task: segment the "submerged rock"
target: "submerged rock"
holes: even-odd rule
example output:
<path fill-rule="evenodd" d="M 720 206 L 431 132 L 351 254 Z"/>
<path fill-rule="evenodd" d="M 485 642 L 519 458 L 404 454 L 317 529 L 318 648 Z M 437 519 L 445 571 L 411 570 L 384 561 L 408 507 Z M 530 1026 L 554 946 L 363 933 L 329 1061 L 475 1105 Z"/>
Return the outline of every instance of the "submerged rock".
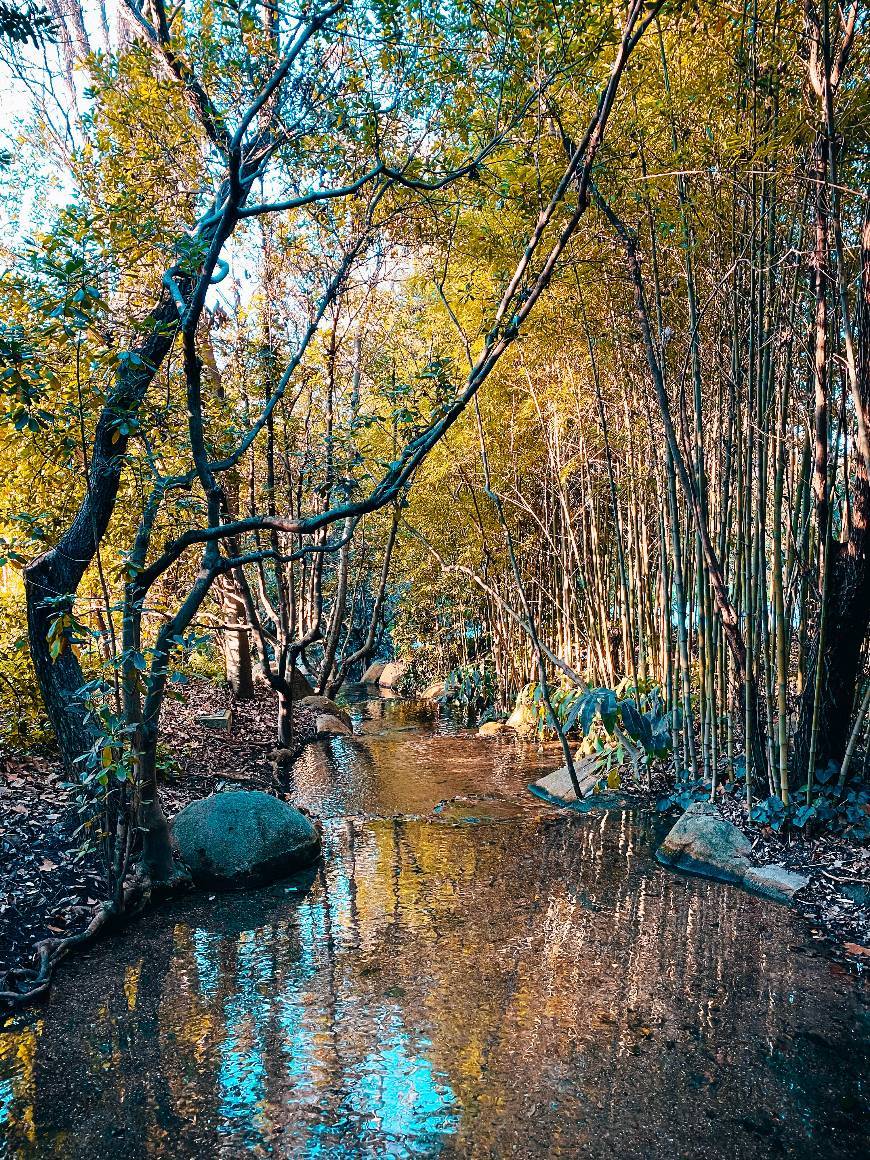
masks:
<path fill-rule="evenodd" d="M 478 824 L 512 820 L 522 817 L 523 812 L 521 806 L 516 802 L 496 795 L 470 795 L 444 800 L 434 807 L 433 813 L 443 821 L 458 824 Z"/>
<path fill-rule="evenodd" d="M 227 888 L 261 884 L 290 874 L 311 864 L 320 855 L 320 836 L 311 821 L 303 814 L 278 798 L 260 791 L 231 791 L 215 794 L 193 802 L 178 814 L 172 824 L 172 832 L 180 854 L 197 885 Z"/>
<path fill-rule="evenodd" d="M 730 882 L 741 882 L 750 865 L 751 844 L 738 828 L 723 818 L 716 806 L 709 802 L 696 802 L 686 810 L 668 834 L 657 852 L 657 858 L 666 865 Z"/>
<path fill-rule="evenodd" d="M 777 902 L 790 903 L 796 894 L 809 883 L 809 879 L 789 871 L 782 865 L 753 866 L 751 859 L 751 843 L 739 829 L 723 817 L 712 802 L 698 802 L 690 806 L 678 820 L 658 850 L 656 856 L 665 865 L 719 880 L 734 883 Z"/>
<path fill-rule="evenodd" d="M 444 682 L 440 681 L 432 684 L 425 689 L 420 695 L 420 699 L 431 701 L 437 701 L 444 695 L 445 689 Z"/>

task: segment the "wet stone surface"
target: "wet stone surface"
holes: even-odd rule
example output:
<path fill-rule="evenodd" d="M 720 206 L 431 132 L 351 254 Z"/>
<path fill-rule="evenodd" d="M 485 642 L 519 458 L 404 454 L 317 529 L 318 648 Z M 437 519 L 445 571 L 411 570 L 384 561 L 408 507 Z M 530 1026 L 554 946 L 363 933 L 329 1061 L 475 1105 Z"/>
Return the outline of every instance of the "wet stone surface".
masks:
<path fill-rule="evenodd" d="M 405 703 L 353 707 L 359 739 L 324 741 L 297 775 L 299 802 L 327 814 L 324 862 L 306 875 L 253 893 L 181 899 L 63 966 L 48 1006 L 0 1035 L 0 1151 L 15 1157 L 361 1157 L 855 1157 L 867 1145 L 868 1022 L 863 980 L 814 951 L 802 921 L 791 911 L 729 885 L 672 874 L 652 858 L 662 828 L 631 812 L 581 815 L 544 806 L 522 788 L 556 763 L 513 740 L 484 741 L 440 732 Z"/>

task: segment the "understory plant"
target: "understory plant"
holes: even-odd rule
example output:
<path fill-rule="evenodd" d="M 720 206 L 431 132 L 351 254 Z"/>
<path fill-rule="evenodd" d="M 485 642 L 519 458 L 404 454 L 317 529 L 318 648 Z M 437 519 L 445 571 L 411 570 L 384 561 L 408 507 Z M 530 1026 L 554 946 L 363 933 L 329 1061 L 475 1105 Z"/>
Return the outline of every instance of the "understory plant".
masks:
<path fill-rule="evenodd" d="M 443 701 L 463 709 L 470 719 L 483 720 L 484 716 L 492 714 L 497 693 L 497 684 L 495 672 L 491 662 L 463 664 L 451 671 L 445 679 Z"/>
<path fill-rule="evenodd" d="M 597 740 L 615 749 L 622 760 L 627 754 L 626 738 L 638 746 L 644 759 L 649 760 L 666 757 L 672 749 L 673 714 L 666 710 L 659 688 L 653 684 L 643 691 L 624 680 L 614 689 L 601 687 L 589 688 L 575 686 L 550 690 L 552 710 L 565 733 L 575 732 L 585 739 Z M 552 727 L 552 719 L 540 684 L 533 682 L 525 687 L 521 696 L 536 712 L 536 723 L 539 736 L 544 736 Z"/>

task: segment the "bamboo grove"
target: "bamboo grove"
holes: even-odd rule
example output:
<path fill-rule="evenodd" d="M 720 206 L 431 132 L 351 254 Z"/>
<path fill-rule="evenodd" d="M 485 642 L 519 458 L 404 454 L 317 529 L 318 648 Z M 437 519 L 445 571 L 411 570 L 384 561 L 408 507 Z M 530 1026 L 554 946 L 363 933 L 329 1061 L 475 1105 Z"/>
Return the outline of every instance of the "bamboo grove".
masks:
<path fill-rule="evenodd" d="M 499 400 L 481 399 L 490 447 L 499 462 L 498 485 L 543 638 L 594 686 L 660 687 L 672 715 L 677 767 L 709 789 L 749 767 L 747 794 L 811 803 L 814 775 L 844 784 L 855 749 L 864 750 L 866 616 L 864 417 L 870 370 L 870 223 L 867 190 L 867 71 L 858 12 L 771 5 L 730 26 L 725 53 L 711 34 L 706 60 L 660 32 L 628 83 L 635 124 L 617 143 L 598 183 L 594 249 L 565 263 L 555 301 L 537 333 L 521 344 Z M 444 459 L 473 544 L 435 554 L 455 580 L 463 575 L 490 638 L 505 699 L 534 672 L 529 647 L 509 607 L 517 592 L 500 550 L 503 534 L 487 494 L 474 433 L 456 474 L 455 450 Z M 721 36 L 733 15 L 722 15 L 716 31 Z M 554 132 L 569 135 L 554 117 Z"/>

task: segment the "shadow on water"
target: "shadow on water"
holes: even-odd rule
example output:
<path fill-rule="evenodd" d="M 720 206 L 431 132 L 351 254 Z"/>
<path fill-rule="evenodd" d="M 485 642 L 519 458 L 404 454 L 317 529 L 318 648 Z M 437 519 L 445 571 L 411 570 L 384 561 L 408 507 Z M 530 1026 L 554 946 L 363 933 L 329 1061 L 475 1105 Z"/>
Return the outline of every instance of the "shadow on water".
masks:
<path fill-rule="evenodd" d="M 866 1146 L 867 1023 L 862 982 L 812 951 L 802 923 L 788 911 L 724 885 L 671 875 L 650 858 L 656 837 L 648 821 L 630 812 L 582 816 L 552 813 L 521 791 L 543 757 L 512 742 L 483 743 L 414 719 L 413 706 L 356 711 L 365 741 L 333 740 L 299 774 L 299 797 L 310 805 L 327 800 L 326 858 L 315 874 L 251 894 L 181 899 L 64 967 L 47 1008 L 30 1023 L 0 1037 L 0 1127 L 10 1156 L 258 1156 L 317 1157 L 400 1156 L 841 1157 L 860 1155 Z M 464 803 L 432 812 L 439 800 L 459 797 Z"/>

